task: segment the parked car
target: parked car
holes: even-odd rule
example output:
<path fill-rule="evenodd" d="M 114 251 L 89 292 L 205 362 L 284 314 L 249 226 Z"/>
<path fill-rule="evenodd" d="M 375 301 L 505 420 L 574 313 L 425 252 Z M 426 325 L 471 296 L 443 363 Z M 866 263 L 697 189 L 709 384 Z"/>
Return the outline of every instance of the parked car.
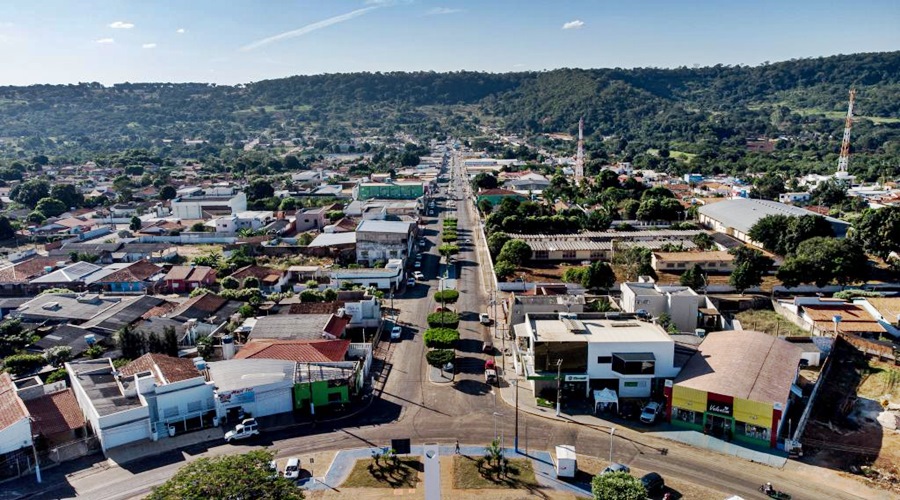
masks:
<path fill-rule="evenodd" d="M 226 432 L 224 437 L 227 443 L 233 440 L 238 440 L 250 437 L 259 434 L 258 425 L 253 417 L 248 419 L 244 419 L 241 424 L 236 425 L 233 430 Z"/>
<path fill-rule="evenodd" d="M 406 283 L 408 287 L 413 287 L 416 285 L 416 281 L 414 277 L 410 277 L 409 279 L 408 277 L 407 283 Z"/>
<path fill-rule="evenodd" d="M 661 405 L 657 402 L 649 402 L 643 409 L 640 417 L 640 421 L 647 424 L 653 424 L 661 410 Z"/>
<path fill-rule="evenodd" d="M 425 278 L 422 272 L 418 271 L 415 271 L 413 275 L 413 277 L 417 280 L 424 280 Z"/>
<path fill-rule="evenodd" d="M 491 323 L 491 319 L 487 313 L 481 313 L 479 316 L 479 320 L 481 324 L 488 325 L 492 324 Z"/>
<path fill-rule="evenodd" d="M 486 369 L 484 374 L 485 376 L 485 383 L 492 385 L 496 384 L 498 379 L 497 378 L 497 374 L 496 370 L 492 369 Z"/>
<path fill-rule="evenodd" d="M 397 340 L 401 338 L 402 334 L 402 328 L 399 326 L 394 326 L 391 331 L 390 336 L 391 340 Z"/>
<path fill-rule="evenodd" d="M 483 352 L 489 354 L 493 354 L 494 352 L 494 348 L 492 342 L 488 341 L 487 341 L 483 343 Z"/>
<path fill-rule="evenodd" d="M 286 464 L 284 471 L 284 477 L 290 479 L 295 479 L 299 478 L 300 468 L 299 459 L 294 457 L 289 459 Z"/>
<path fill-rule="evenodd" d="M 651 472 L 641 477 L 641 481 L 649 495 L 655 495 L 661 492 L 665 486 L 663 478 L 657 472 Z"/>
<path fill-rule="evenodd" d="M 619 472 L 630 473 L 630 468 L 626 465 L 619 463 L 612 463 L 604 469 L 601 473 L 601 475 L 606 474 Z"/>
<path fill-rule="evenodd" d="M 416 260 L 414 264 L 414 268 L 419 269 L 417 268 L 421 268 L 422 264 L 420 260 Z"/>

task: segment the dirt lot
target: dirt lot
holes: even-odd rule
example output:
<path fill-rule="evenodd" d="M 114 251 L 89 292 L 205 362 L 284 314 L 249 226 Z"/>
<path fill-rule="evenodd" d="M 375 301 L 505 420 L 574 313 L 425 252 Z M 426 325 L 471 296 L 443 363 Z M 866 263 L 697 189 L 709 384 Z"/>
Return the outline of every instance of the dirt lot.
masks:
<path fill-rule="evenodd" d="M 735 317 L 741 324 L 745 330 L 751 330 L 764 332 L 771 335 L 810 336 L 809 332 L 802 330 L 793 323 L 770 310 L 749 310 L 738 313 Z"/>
<path fill-rule="evenodd" d="M 812 417 L 803 438 L 805 456 L 802 461 L 854 474 L 859 480 L 900 493 L 900 431 L 896 430 L 900 412 L 900 367 L 875 360 L 869 361 L 857 351 L 841 342 L 837 344 L 832 356 L 837 363 L 832 367 L 814 408 Z M 894 411 L 883 411 L 882 404 L 889 405 Z"/>

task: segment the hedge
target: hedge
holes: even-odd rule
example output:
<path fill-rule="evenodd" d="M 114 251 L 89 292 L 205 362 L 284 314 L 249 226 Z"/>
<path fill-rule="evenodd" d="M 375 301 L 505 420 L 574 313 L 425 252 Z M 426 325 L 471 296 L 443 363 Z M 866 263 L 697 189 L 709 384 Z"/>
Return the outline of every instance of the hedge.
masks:
<path fill-rule="evenodd" d="M 426 361 L 431 365 L 437 367 L 441 367 L 448 363 L 455 361 L 455 351 L 448 349 L 437 349 L 426 352 Z"/>
<path fill-rule="evenodd" d="M 3 361 L 4 367 L 14 374 L 21 374 L 28 373 L 47 364 L 47 362 L 43 355 L 39 354 L 17 354 L 6 357 Z"/>
<path fill-rule="evenodd" d="M 459 324 L 459 315 L 455 312 L 435 312 L 427 315 L 427 322 L 430 327 L 438 327 L 457 328 Z"/>
<path fill-rule="evenodd" d="M 427 347 L 441 349 L 453 348 L 455 344 L 461 336 L 457 330 L 449 328 L 428 328 L 424 334 L 424 342 Z"/>
<path fill-rule="evenodd" d="M 454 303 L 458 300 L 459 296 L 459 292 L 456 290 L 449 289 L 447 290 L 439 291 L 434 293 L 434 300 L 439 303 L 441 302 L 448 303 Z"/>

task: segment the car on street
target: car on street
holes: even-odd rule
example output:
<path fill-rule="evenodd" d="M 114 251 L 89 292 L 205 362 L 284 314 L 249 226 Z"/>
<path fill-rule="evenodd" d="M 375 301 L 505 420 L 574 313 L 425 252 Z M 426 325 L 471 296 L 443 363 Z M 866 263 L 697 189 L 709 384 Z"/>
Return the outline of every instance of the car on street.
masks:
<path fill-rule="evenodd" d="M 394 326 L 391 331 L 390 336 L 391 340 L 397 340 L 401 338 L 402 334 L 402 328 L 399 326 Z"/>
<path fill-rule="evenodd" d="M 492 369 L 486 369 L 484 374 L 485 376 L 485 384 L 492 385 L 496 384 L 498 379 L 496 370 Z"/>
<path fill-rule="evenodd" d="M 470 239 L 466 239 L 465 242 L 467 244 L 472 244 L 472 240 Z"/>
<path fill-rule="evenodd" d="M 494 349 L 493 344 L 491 341 L 487 341 L 483 343 L 483 347 L 482 349 L 483 353 L 489 354 L 493 354 L 494 353 Z"/>
<path fill-rule="evenodd" d="M 601 475 L 619 472 L 630 473 L 630 468 L 626 465 L 619 463 L 612 463 L 604 469 L 601 473 Z"/>
<path fill-rule="evenodd" d="M 490 316 L 486 313 L 481 313 L 479 316 L 479 322 L 482 324 L 486 325 L 490 325 L 491 324 L 491 320 Z"/>
<path fill-rule="evenodd" d="M 417 269 L 422 267 L 422 263 L 420 260 L 416 260 L 413 267 Z"/>
<path fill-rule="evenodd" d="M 425 278 L 423 273 L 419 271 L 415 271 L 413 275 L 413 277 L 417 280 L 424 280 Z"/>
<path fill-rule="evenodd" d="M 284 471 L 284 477 L 288 479 L 295 479 L 299 478 L 300 468 L 299 459 L 295 457 L 288 459 Z"/>
<path fill-rule="evenodd" d="M 652 424 L 655 422 L 658 415 L 661 410 L 661 405 L 657 402 L 649 402 L 643 409 L 640 417 L 640 421 L 647 424 Z"/>
<path fill-rule="evenodd" d="M 650 472 L 642 477 L 640 479 L 644 487 L 648 494 L 654 496 L 661 493 L 665 486 L 663 478 L 657 472 Z"/>
<path fill-rule="evenodd" d="M 254 418 L 243 419 L 241 424 L 236 425 L 234 429 L 225 433 L 224 439 L 228 442 L 244 439 L 259 434 L 258 425 Z"/>

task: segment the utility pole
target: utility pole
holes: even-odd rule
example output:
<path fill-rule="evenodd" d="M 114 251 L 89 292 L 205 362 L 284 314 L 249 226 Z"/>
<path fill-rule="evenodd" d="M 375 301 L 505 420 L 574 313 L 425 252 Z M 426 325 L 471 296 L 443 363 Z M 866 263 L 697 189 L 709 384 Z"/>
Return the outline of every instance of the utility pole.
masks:
<path fill-rule="evenodd" d="M 561 374 L 562 358 L 558 359 L 556 364 L 558 371 L 556 382 L 557 380 L 557 391 L 556 412 L 556 416 L 561 416 Z"/>
<path fill-rule="evenodd" d="M 613 461 L 613 440 L 615 431 L 615 427 L 611 427 L 610 430 L 610 443 L 609 462 L 612 463 Z"/>
<path fill-rule="evenodd" d="M 519 451 L 519 398 L 518 379 L 514 379 L 515 393 L 515 421 L 514 449 L 517 454 Z"/>

